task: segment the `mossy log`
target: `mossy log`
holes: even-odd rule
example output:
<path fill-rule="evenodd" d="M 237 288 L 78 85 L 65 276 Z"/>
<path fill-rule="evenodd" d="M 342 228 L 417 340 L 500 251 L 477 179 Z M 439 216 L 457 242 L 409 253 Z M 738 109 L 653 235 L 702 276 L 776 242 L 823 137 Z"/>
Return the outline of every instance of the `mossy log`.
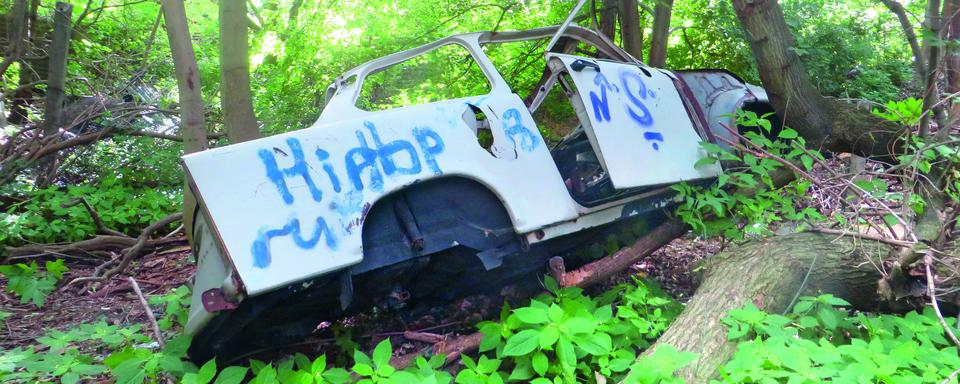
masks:
<path fill-rule="evenodd" d="M 877 283 L 881 275 L 875 264 L 892 249 L 890 245 L 875 241 L 817 233 L 801 233 L 752 241 L 706 259 L 700 266 L 700 286 L 682 313 L 647 353 L 661 345 L 670 344 L 681 350 L 697 353 L 700 357 L 679 373 L 686 383 L 705 383 L 716 374 L 718 368 L 731 357 L 737 345 L 727 342 L 727 330 L 721 322 L 729 310 L 742 307 L 749 301 L 762 310 L 775 313 L 783 313 L 799 291 L 802 296 L 830 293 L 847 300 L 859 309 L 868 310 L 877 309 Z"/>

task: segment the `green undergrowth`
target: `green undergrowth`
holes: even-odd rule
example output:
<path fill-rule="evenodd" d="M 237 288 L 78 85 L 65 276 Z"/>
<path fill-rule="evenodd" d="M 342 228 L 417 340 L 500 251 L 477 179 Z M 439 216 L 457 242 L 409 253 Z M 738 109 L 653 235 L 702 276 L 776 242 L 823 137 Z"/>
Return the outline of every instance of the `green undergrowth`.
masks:
<path fill-rule="evenodd" d="M 852 314 L 841 307 L 850 306 L 846 301 L 829 295 L 801 298 L 790 312 L 782 315 L 765 313 L 751 304 L 731 312 L 724 322 L 729 328 L 728 340 L 738 342 L 737 350 L 732 359 L 720 368 L 720 377 L 712 383 L 888 383 L 892 384 L 929 383 L 958 383 L 956 376 L 944 382 L 960 365 L 957 348 L 948 338 L 933 311 L 928 309 L 921 313 L 910 312 L 904 315 L 873 315 L 861 313 Z M 956 318 L 947 318 L 946 322 L 956 334 Z"/>
<path fill-rule="evenodd" d="M 176 334 L 184 319 L 189 292 L 185 287 L 149 299 L 164 329 L 173 334 L 162 348 L 150 339 L 148 329 L 140 325 L 113 325 L 103 321 L 47 332 L 32 346 L 0 351 L 0 382 L 83 382 L 99 378 L 124 383 L 163 382 L 167 380 L 190 384 L 283 383 L 538 383 L 683 383 L 674 374 L 699 356 L 662 344 L 652 353 L 639 357 L 664 331 L 683 307 L 639 278 L 591 298 L 577 288 L 560 288 L 548 277 L 543 283 L 549 292 L 532 299 L 528 305 L 515 308 L 504 306 L 498 319 L 477 324 L 483 335 L 479 353 L 462 357 L 460 363 L 446 368 L 442 356 L 420 357 L 409 367 L 399 369 L 390 364 L 394 353 L 390 338 L 382 340 L 368 353 L 357 348 L 311 357 L 299 353 L 270 362 L 251 359 L 245 365 L 219 366 L 212 360 L 198 367 L 185 358 L 190 339 Z M 784 314 L 765 313 L 751 304 L 731 312 L 722 320 L 738 350 L 720 369 L 712 383 L 913 383 L 940 382 L 960 366 L 960 357 L 932 311 L 899 315 L 876 315 L 847 311 L 848 302 L 830 295 L 800 298 L 792 310 Z M 947 318 L 950 327 L 956 327 L 956 318 Z"/>

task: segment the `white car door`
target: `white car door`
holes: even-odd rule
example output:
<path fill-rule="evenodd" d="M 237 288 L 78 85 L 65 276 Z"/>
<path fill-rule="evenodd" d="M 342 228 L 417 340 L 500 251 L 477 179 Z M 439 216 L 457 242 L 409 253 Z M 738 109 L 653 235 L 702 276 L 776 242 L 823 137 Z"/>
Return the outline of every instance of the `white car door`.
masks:
<path fill-rule="evenodd" d="M 565 72 L 573 82 L 577 91 L 570 97 L 592 145 L 615 188 L 620 189 L 649 186 L 714 177 L 723 172 L 719 164 L 695 166 L 696 162 L 707 155 L 698 144 L 702 140 L 697 132 L 670 75 L 649 67 L 562 54 L 548 54 L 548 62 L 554 73 Z"/>

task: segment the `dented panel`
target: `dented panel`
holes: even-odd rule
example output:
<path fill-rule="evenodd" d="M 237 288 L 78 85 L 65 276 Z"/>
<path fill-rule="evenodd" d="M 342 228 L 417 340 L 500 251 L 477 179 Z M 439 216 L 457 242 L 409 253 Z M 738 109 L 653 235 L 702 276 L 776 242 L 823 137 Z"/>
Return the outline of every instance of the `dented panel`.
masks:
<path fill-rule="evenodd" d="M 419 180 L 454 175 L 475 179 L 488 186 L 501 198 L 518 232 L 525 232 L 551 223 L 575 218 L 576 210 L 552 161 L 548 149 L 520 98 L 511 94 L 498 94 L 404 108 L 372 114 L 368 117 L 318 125 L 302 130 L 189 155 L 183 159 L 215 228 L 247 291 L 251 295 L 356 263 L 362 259 L 361 229 L 367 210 L 382 196 Z M 487 112 L 496 149 L 493 154 L 480 146 L 474 133 L 464 120 L 464 112 L 470 110 L 469 103 Z"/>
<path fill-rule="evenodd" d="M 589 121 L 585 125 L 594 148 L 599 154 L 616 188 L 643 187 L 680 181 L 714 177 L 722 172 L 718 163 L 695 167 L 696 162 L 707 154 L 699 147 L 700 138 L 671 77 L 657 69 L 569 55 L 550 54 L 551 66 L 560 60 L 575 84 L 579 98 L 581 121 Z"/>

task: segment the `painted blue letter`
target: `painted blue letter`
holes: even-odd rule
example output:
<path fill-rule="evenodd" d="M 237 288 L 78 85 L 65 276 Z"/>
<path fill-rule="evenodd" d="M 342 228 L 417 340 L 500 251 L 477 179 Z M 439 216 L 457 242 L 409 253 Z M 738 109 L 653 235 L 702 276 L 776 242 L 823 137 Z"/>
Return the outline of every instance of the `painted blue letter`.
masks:
<path fill-rule="evenodd" d="M 442 172 L 436 160 L 436 155 L 437 155 L 443 152 L 445 147 L 441 136 L 432 130 L 426 127 L 415 127 L 412 131 L 413 135 L 417 141 L 420 148 L 423 153 L 424 160 L 429 168 L 432 170 L 435 175 L 440 175 Z M 434 143 L 430 143 L 431 139 Z"/>
<path fill-rule="evenodd" d="M 289 205 L 293 203 L 294 197 L 290 192 L 285 181 L 285 177 L 290 177 L 299 176 L 303 178 L 310 192 L 313 199 L 318 202 L 322 200 L 322 191 L 317 188 L 309 174 L 309 171 L 300 142 L 294 138 L 288 138 L 286 141 L 293 157 L 294 163 L 291 167 L 283 169 L 279 169 L 276 159 L 272 151 L 268 149 L 262 149 L 257 152 L 266 169 L 266 175 L 275 185 L 278 191 L 281 195 L 285 203 Z"/>

